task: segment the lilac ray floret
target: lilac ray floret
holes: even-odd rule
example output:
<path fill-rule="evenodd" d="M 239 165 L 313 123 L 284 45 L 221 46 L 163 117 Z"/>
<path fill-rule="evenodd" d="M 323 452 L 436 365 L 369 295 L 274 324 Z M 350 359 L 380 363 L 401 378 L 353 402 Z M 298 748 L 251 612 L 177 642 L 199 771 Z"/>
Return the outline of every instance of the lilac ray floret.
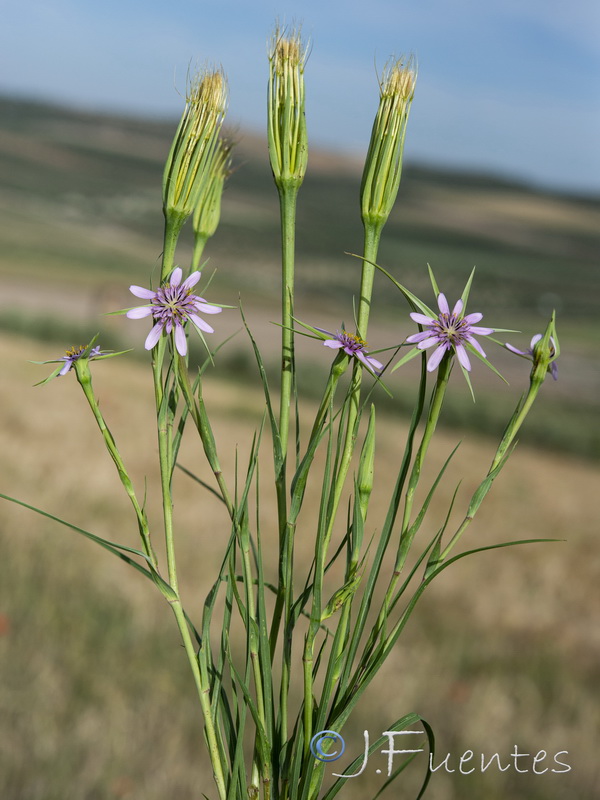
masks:
<path fill-rule="evenodd" d="M 343 349 L 345 353 L 351 357 L 355 357 L 370 371 L 378 375 L 383 371 L 383 364 L 373 357 L 368 355 L 366 350 L 367 344 L 364 340 L 357 335 L 349 333 L 343 329 L 334 334 L 326 330 L 319 328 L 315 328 L 333 338 L 323 341 L 324 346 L 334 349 Z"/>
<path fill-rule="evenodd" d="M 72 369 L 75 362 L 80 359 L 86 350 L 86 346 L 81 345 L 79 346 L 74 346 L 65 352 L 65 356 L 61 357 L 59 360 L 65 361 L 65 364 L 57 375 L 62 376 L 66 374 Z M 87 357 L 90 360 L 102 354 L 99 345 L 91 349 Z"/>
<path fill-rule="evenodd" d="M 529 348 L 526 350 L 521 350 L 505 342 L 505 347 L 510 351 L 518 355 L 534 361 L 534 352 L 536 344 L 543 338 L 543 334 L 539 333 L 532 337 Z M 547 366 L 554 380 L 558 380 L 558 370 L 556 362 L 554 360 Z M 555 352 L 555 345 L 554 338 L 550 337 L 551 351 L 552 357 Z"/>
<path fill-rule="evenodd" d="M 191 273 L 187 279 L 182 282 L 182 270 L 178 267 L 173 270 L 168 282 L 154 291 L 135 285 L 130 286 L 131 293 L 140 298 L 151 301 L 148 305 L 132 308 L 127 313 L 127 318 L 136 319 L 152 316 L 154 324 L 145 341 L 145 348 L 150 351 L 158 342 L 163 332 L 169 334 L 173 332 L 177 351 L 182 357 L 188 352 L 184 326 L 189 320 L 199 332 L 213 333 L 214 329 L 198 315 L 198 312 L 205 314 L 216 314 L 222 311 L 220 307 L 208 304 L 204 299 L 192 293 L 192 288 L 200 281 L 201 273 L 197 271 Z"/>
<path fill-rule="evenodd" d="M 475 325 L 482 320 L 483 315 L 477 312 L 462 316 L 463 308 L 463 301 L 459 299 L 451 311 L 447 300 L 444 294 L 440 293 L 437 298 L 439 313 L 438 317 L 431 317 L 421 313 L 414 312 L 410 314 L 411 319 L 427 329 L 408 337 L 406 341 L 417 345 L 418 349 L 424 350 L 436 346 L 427 363 L 427 371 L 433 371 L 438 367 L 444 356 L 449 350 L 454 350 L 461 365 L 466 371 L 471 371 L 471 363 L 465 347 L 466 342 L 477 351 L 481 356 L 485 357 L 485 353 L 479 342 L 474 337 L 475 335 L 484 336 L 493 333 L 494 329 Z"/>

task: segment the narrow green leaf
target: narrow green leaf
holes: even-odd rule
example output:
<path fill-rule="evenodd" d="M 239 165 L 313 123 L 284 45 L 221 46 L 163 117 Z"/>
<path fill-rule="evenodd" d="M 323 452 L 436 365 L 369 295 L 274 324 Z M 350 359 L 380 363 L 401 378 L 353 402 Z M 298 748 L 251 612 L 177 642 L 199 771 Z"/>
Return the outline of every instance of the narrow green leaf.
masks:
<path fill-rule="evenodd" d="M 441 542 L 449 521 L 461 483 L 459 480 L 454 492 L 443 524 L 436 535 L 434 546 L 431 551 L 425 570 L 424 578 L 428 577 L 438 564 L 441 551 Z"/>
<path fill-rule="evenodd" d="M 500 378 L 505 384 L 509 385 L 508 382 L 494 366 L 472 346 L 469 342 L 465 342 L 465 345 L 468 350 L 480 360 Z"/>
<path fill-rule="evenodd" d="M 422 724 L 426 731 L 430 752 L 433 756 L 435 750 L 435 739 L 433 731 L 427 722 L 419 715 L 411 712 L 400 719 L 387 729 L 391 732 L 401 731 L 416 724 Z M 364 751 L 341 773 L 350 777 L 339 777 L 322 798 L 322 800 L 333 800 L 346 783 L 363 763 L 365 755 Z M 371 757 L 383 745 L 388 743 L 388 737 L 382 736 L 367 748 L 367 758 Z M 408 759 L 385 784 L 373 800 L 380 796 L 383 791 L 412 760 Z M 429 782 L 431 773 L 428 768 L 429 764 L 429 759 L 427 765 L 426 776 L 417 799 L 418 800 L 422 797 Z"/>
<path fill-rule="evenodd" d="M 0 493 L 0 498 L 16 504 L 54 521 L 68 528 L 98 544 L 155 582 L 167 600 L 171 602 L 179 599 L 172 588 L 153 567 L 148 556 L 139 550 L 115 543 L 93 534 L 58 517 L 17 499 Z M 126 555 L 127 551 L 145 560 L 149 568 L 147 569 Z"/>
<path fill-rule="evenodd" d="M 436 281 L 433 271 L 429 263 L 427 265 L 430 281 L 436 298 L 440 295 L 440 291 Z"/>
<path fill-rule="evenodd" d="M 468 299 L 472 283 L 475 272 L 476 267 L 473 267 L 468 280 L 461 296 L 461 299 L 463 303 L 463 308 L 462 313 L 464 316 L 467 306 Z"/>
<path fill-rule="evenodd" d="M 233 662 L 229 648 L 228 647 L 227 652 L 230 668 L 238 683 L 243 693 L 246 704 L 250 711 L 253 718 L 257 734 L 257 746 L 263 767 L 269 764 L 269 745 L 267 735 L 259 716 L 257 707 L 247 685 L 242 679 Z"/>
<path fill-rule="evenodd" d="M 189 477 L 194 481 L 200 485 L 210 493 L 214 495 L 219 501 L 226 505 L 226 504 L 221 494 L 191 471 L 178 462 L 176 462 L 175 465 L 179 470 Z"/>
<path fill-rule="evenodd" d="M 393 372 L 400 367 L 417 356 L 423 354 L 424 350 L 414 347 L 405 354 L 392 368 L 391 372 Z"/>
<path fill-rule="evenodd" d="M 281 440 L 277 423 L 272 406 L 269 387 L 265 369 L 261 354 L 244 316 L 242 305 L 240 301 L 240 311 L 245 328 L 251 341 L 257 363 L 265 397 L 272 433 L 275 470 L 276 475 L 280 474 L 284 460 L 282 451 Z"/>

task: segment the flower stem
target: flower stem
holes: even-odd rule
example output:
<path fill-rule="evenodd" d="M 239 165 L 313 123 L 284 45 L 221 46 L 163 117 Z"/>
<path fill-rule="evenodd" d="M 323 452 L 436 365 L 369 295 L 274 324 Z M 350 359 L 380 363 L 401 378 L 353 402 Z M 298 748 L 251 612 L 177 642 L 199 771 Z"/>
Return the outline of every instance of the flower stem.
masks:
<path fill-rule="evenodd" d="M 439 419 L 453 363 L 452 356 L 446 355 L 439 365 L 436 383 L 433 393 L 426 423 L 420 445 L 414 460 L 406 491 L 403 518 L 394 568 L 378 618 L 370 637 L 370 643 L 374 642 L 386 619 L 391 601 L 409 552 L 416 531 L 411 532 L 410 520 L 414 499 L 414 495 L 419 482 L 423 463 Z"/>
<path fill-rule="evenodd" d="M 544 373 L 539 380 L 536 376 L 532 376 L 530 387 L 526 396 L 522 398 L 506 428 L 491 465 L 486 476 L 472 497 L 467 514 L 459 527 L 439 558 L 439 562 L 444 560 L 456 544 L 474 517 L 485 496 L 491 488 L 493 482 L 503 467 L 509 453 L 509 449 L 532 406 L 535 400 L 545 376 Z"/>
<path fill-rule="evenodd" d="M 286 459 L 288 438 L 291 395 L 295 373 L 293 320 L 294 284 L 295 230 L 296 205 L 298 190 L 294 185 L 283 185 L 279 191 L 280 203 L 282 247 L 282 350 L 279 428 L 284 464 Z"/>
<path fill-rule="evenodd" d="M 160 449 L 161 481 L 163 488 L 163 506 L 170 511 L 165 514 L 165 531 L 170 530 L 170 537 L 167 537 L 167 549 L 169 561 L 169 582 L 178 599 L 169 602 L 173 610 L 196 685 L 203 713 L 209 750 L 220 799 L 225 800 L 227 794 L 216 735 L 210 711 L 208 678 L 203 680 L 189 629 L 181 603 L 178 596 L 177 580 L 172 539 L 172 506 L 170 502 L 170 485 L 169 487 L 169 503 L 164 502 L 165 482 L 163 478 L 165 472 L 164 467 L 169 465 L 168 448 L 165 456 L 163 438 L 159 432 L 159 443 L 163 442 Z M 119 476 L 135 510 L 145 551 L 155 570 L 159 572 L 156 556 L 151 545 L 147 519 L 137 500 L 133 487 L 113 438 L 100 410 L 92 386 L 91 375 L 87 361 L 82 359 L 74 363 L 76 375 L 90 406 L 109 452 L 117 468 Z M 160 372 L 160 367 L 155 366 L 155 394 L 162 401 L 163 393 L 162 381 L 156 387 L 156 377 Z M 155 350 L 162 349 L 162 355 L 154 360 L 153 366 L 161 363 L 164 352 L 164 346 Z"/>
<path fill-rule="evenodd" d="M 194 241 L 192 261 L 192 270 L 198 270 L 199 268 L 203 252 L 209 237 L 197 234 Z"/>
<path fill-rule="evenodd" d="M 337 475 L 333 493 L 333 500 L 328 537 L 331 535 L 331 531 L 354 450 L 356 434 L 355 429 L 360 401 L 360 395 L 362 376 L 362 365 L 355 359 L 352 380 L 352 397 L 347 418 L 345 438 L 342 457 Z M 359 310 L 357 322 L 358 334 L 365 340 L 367 332 L 371 303 L 375 267 L 372 262 L 376 261 L 382 229 L 382 225 L 376 224 L 366 224 L 365 227 Z"/>
<path fill-rule="evenodd" d="M 182 606 L 180 600 L 171 603 L 173 610 L 192 672 L 199 697 L 204 720 L 206 737 L 215 780 L 219 794 L 220 800 L 226 800 L 227 791 L 216 733 L 211 713 L 209 680 L 207 674 L 203 674 L 199 663 L 202 659 L 202 652 L 197 656 Z"/>
<path fill-rule="evenodd" d="M 311 624 L 306 636 L 303 659 L 304 671 L 304 716 L 306 752 L 312 735 L 312 711 L 314 646 L 321 619 L 322 610 L 317 605 L 320 601 L 325 569 L 327 551 L 343 489 L 354 451 L 356 440 L 356 425 L 359 413 L 362 367 L 355 359 L 350 391 L 351 397 L 346 422 L 344 443 L 339 465 L 335 478 L 330 505 L 328 511 L 328 518 L 322 541 L 317 542 L 315 557 L 315 584 L 311 614 Z M 361 280 L 361 293 L 357 325 L 359 334 L 364 340 L 368 324 L 371 302 L 374 272 L 373 263 L 376 259 L 381 235 L 382 226 L 377 224 L 365 224 L 365 231 L 363 251 L 364 259 Z"/>
<path fill-rule="evenodd" d="M 178 215 L 171 213 L 165 219 L 161 276 L 161 283 L 166 280 L 173 268 L 176 245 L 182 228 L 186 218 L 181 219 Z"/>
<path fill-rule="evenodd" d="M 135 512 L 145 552 L 154 568 L 158 573 L 158 562 L 151 544 L 150 533 L 146 516 L 137 499 L 133 486 L 113 437 L 105 422 L 93 390 L 88 361 L 83 359 L 75 362 L 75 370 L 77 378 L 87 400 L 104 440 L 107 449 L 117 469 L 122 484 L 131 502 Z"/>
<path fill-rule="evenodd" d="M 295 236 L 296 204 L 299 186 L 296 182 L 286 182 L 278 185 L 280 208 L 282 251 L 282 323 L 279 431 L 281 458 L 275 480 L 278 518 L 280 562 L 278 592 L 271 625 L 270 642 L 272 656 L 274 655 L 282 614 L 286 626 L 291 609 L 293 589 L 290 579 L 292 570 L 288 567 L 293 556 L 293 531 L 287 520 L 286 476 L 290 407 L 295 373 L 293 319 Z M 284 646 L 280 692 L 282 735 L 284 742 L 287 736 L 287 696 L 289 684 L 289 665 L 286 661 Z"/>
<path fill-rule="evenodd" d="M 410 524 L 410 517 L 414 500 L 414 495 L 419 481 L 424 460 L 439 419 L 453 363 L 452 357 L 446 354 L 439 366 L 436 382 L 422 439 L 414 461 L 409 480 L 405 497 L 405 504 L 398 552 L 395 569 L 402 569 L 407 555 L 410 542 L 402 542 L 407 538 Z"/>
<path fill-rule="evenodd" d="M 370 313 L 375 267 L 372 262 L 376 261 L 383 224 L 367 223 L 364 228 L 364 241 L 363 254 L 364 258 L 362 266 L 360 296 L 357 324 L 359 335 L 364 339 L 366 339 L 368 325 Z"/>
<path fill-rule="evenodd" d="M 152 362 L 157 416 L 159 455 L 165 541 L 169 582 L 177 596 L 177 601 L 171 603 L 197 688 L 204 720 L 205 730 L 214 776 L 219 793 L 220 800 L 225 800 L 227 793 L 215 728 L 211 714 L 210 685 L 207 673 L 203 676 L 199 661 L 202 657 L 202 652 L 196 655 L 188 624 L 180 601 L 174 539 L 172 492 L 171 487 L 173 468 L 172 437 L 173 410 L 170 406 L 170 395 L 174 387 L 170 391 L 168 384 L 163 384 L 163 366 L 167 343 L 167 338 L 163 336 L 153 351 L 153 358 Z"/>
<path fill-rule="evenodd" d="M 163 518 L 169 582 L 174 590 L 178 595 L 178 582 L 174 544 L 173 517 L 173 508 L 171 492 L 172 467 L 171 448 L 172 414 L 169 404 L 169 395 L 167 387 L 163 385 L 163 365 L 167 338 L 163 336 L 154 350 L 152 363 L 156 403 L 158 438 L 159 459 L 163 512 Z"/>

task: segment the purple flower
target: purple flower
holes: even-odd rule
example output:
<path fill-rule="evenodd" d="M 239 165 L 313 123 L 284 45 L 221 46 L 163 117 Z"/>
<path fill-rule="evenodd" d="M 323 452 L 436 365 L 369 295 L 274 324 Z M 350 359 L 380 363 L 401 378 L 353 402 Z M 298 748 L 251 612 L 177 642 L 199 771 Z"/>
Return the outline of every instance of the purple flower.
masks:
<path fill-rule="evenodd" d="M 73 346 L 71 349 L 67 350 L 65 356 L 61 357 L 58 361 L 65 361 L 65 364 L 58 374 L 60 376 L 67 374 L 71 369 L 76 361 L 80 359 L 86 350 L 87 346 L 81 345 L 79 346 Z M 103 354 L 98 345 L 90 350 L 87 356 L 90 360 L 98 356 Z"/>
<path fill-rule="evenodd" d="M 484 315 L 477 312 L 462 317 L 463 301 L 459 298 L 451 313 L 445 295 L 441 292 L 437 298 L 438 305 L 440 312 L 437 318 L 430 317 L 420 313 L 413 312 L 409 316 L 415 321 L 428 329 L 407 337 L 407 343 L 418 343 L 416 348 L 423 350 L 436 345 L 435 349 L 429 359 L 427 365 L 427 371 L 433 371 L 438 367 L 446 352 L 453 348 L 462 367 L 468 371 L 472 368 L 465 346 L 467 344 L 474 348 L 479 354 L 485 358 L 485 353 L 474 335 L 489 335 L 495 331 L 491 328 L 479 327 L 474 324 L 480 321 Z"/>
<path fill-rule="evenodd" d="M 334 349 L 343 349 L 345 353 L 352 357 L 356 357 L 365 367 L 375 374 L 379 375 L 383 369 L 383 364 L 376 359 L 368 355 L 366 351 L 367 343 L 357 335 L 349 333 L 343 329 L 335 334 L 320 328 L 316 329 L 334 338 L 324 340 L 324 346 Z"/>
<path fill-rule="evenodd" d="M 137 297 L 152 301 L 149 305 L 130 309 L 126 314 L 129 319 L 138 319 L 152 315 L 155 324 L 146 338 L 145 347 L 149 351 L 156 345 L 164 331 L 168 334 L 174 331 L 176 349 L 182 357 L 188 352 L 184 326 L 189 319 L 199 332 L 213 333 L 214 329 L 196 313 L 213 314 L 221 313 L 221 308 L 207 303 L 204 299 L 193 294 L 191 290 L 200 279 L 201 273 L 197 271 L 191 273 L 189 277 L 181 284 L 182 270 L 178 266 L 171 274 L 169 282 L 158 288 L 156 292 L 134 285 L 130 286 L 130 291 Z"/>
<path fill-rule="evenodd" d="M 510 343 L 505 343 L 505 347 L 512 352 L 518 355 L 535 361 L 535 345 L 544 337 L 540 332 L 531 338 L 530 347 L 526 350 L 520 350 L 509 344 Z M 549 363 L 548 368 L 554 380 L 557 380 L 558 376 L 558 370 L 555 361 Z M 551 353 L 552 358 L 555 354 L 555 343 L 553 337 L 550 337 Z"/>

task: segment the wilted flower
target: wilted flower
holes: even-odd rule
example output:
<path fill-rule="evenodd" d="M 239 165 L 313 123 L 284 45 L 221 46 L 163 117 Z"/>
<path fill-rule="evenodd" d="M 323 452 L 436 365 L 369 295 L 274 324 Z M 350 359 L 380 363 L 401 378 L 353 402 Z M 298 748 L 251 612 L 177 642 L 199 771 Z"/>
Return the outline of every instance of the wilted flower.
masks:
<path fill-rule="evenodd" d="M 468 372 L 472 368 L 465 346 L 467 344 L 474 348 L 485 359 L 485 353 L 474 335 L 489 335 L 495 331 L 491 328 L 481 327 L 474 325 L 484 317 L 481 313 L 475 312 L 463 317 L 461 313 L 464 305 L 462 299 L 458 300 L 451 313 L 445 294 L 439 293 L 437 299 L 440 314 L 436 318 L 414 312 L 409 315 L 414 321 L 426 327 L 426 330 L 410 336 L 406 341 L 410 343 L 418 343 L 417 348 L 421 350 L 437 345 L 427 364 L 427 371 L 434 371 L 438 366 L 447 351 L 454 349 L 460 363 Z"/>
<path fill-rule="evenodd" d="M 531 338 L 530 347 L 526 350 L 520 350 L 506 342 L 505 347 L 512 352 L 520 356 L 531 360 L 535 362 L 535 348 L 538 343 L 543 338 L 543 334 L 539 333 Z M 548 365 L 548 370 L 555 381 L 558 377 L 558 370 L 555 361 L 551 361 Z M 555 357 L 555 342 L 553 337 L 551 335 L 550 339 L 551 353 L 551 357 Z"/>
<path fill-rule="evenodd" d="M 334 338 L 325 340 L 322 344 L 332 349 L 343 349 L 346 354 L 359 360 L 370 371 L 378 375 L 383 369 L 383 364 L 373 357 L 368 355 L 366 351 L 367 343 L 356 334 L 349 333 L 343 329 L 335 334 L 320 328 L 316 329 Z"/>
<path fill-rule="evenodd" d="M 189 277 L 181 284 L 182 270 L 178 267 L 171 272 L 170 281 L 154 291 L 134 285 L 130 286 L 130 291 L 137 297 L 152 301 L 149 305 L 133 308 L 126 313 L 129 319 L 138 319 L 152 315 L 155 323 L 145 341 L 145 349 L 150 350 L 156 345 L 164 330 L 168 335 L 174 330 L 175 346 L 181 357 L 187 354 L 187 344 L 184 326 L 189 319 L 199 332 L 213 333 L 214 329 L 197 315 L 197 311 L 206 314 L 216 314 L 222 311 L 220 307 L 208 304 L 203 298 L 194 295 L 191 291 L 200 279 L 201 273 L 197 271 L 191 273 Z"/>

